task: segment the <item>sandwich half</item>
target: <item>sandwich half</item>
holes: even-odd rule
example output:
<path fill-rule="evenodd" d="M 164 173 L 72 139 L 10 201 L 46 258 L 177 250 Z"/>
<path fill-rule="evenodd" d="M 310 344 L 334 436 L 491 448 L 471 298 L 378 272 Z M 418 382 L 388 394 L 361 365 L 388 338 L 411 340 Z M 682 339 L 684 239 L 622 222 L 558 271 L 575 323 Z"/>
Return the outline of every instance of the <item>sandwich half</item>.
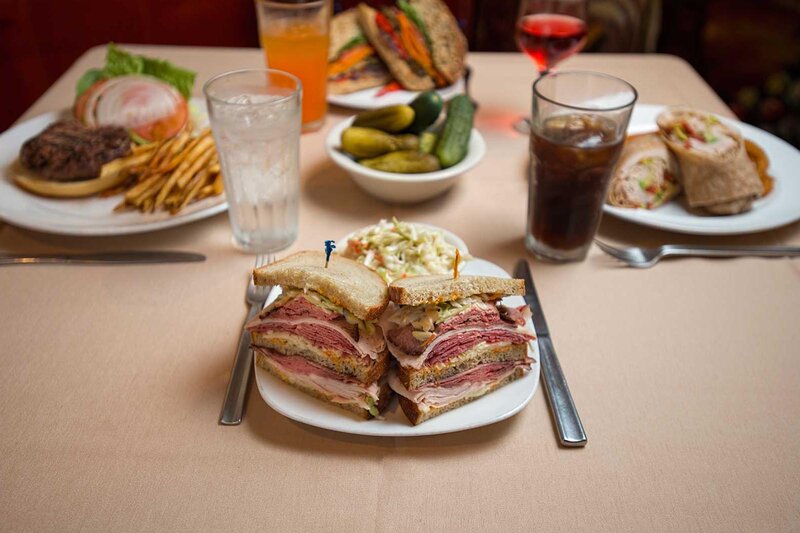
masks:
<path fill-rule="evenodd" d="M 365 419 L 379 415 L 388 404 L 392 393 L 387 381 L 390 358 L 378 320 L 388 304 L 387 286 L 379 276 L 359 263 L 333 254 L 326 269 L 324 252 L 302 251 L 272 264 L 255 270 L 253 275 L 256 285 L 280 285 L 283 293 L 247 325 L 257 365 L 287 383 L 310 395 L 348 410 Z"/>
<path fill-rule="evenodd" d="M 409 420 L 415 425 L 477 399 L 525 375 L 530 369 L 532 361 L 528 355 L 528 343 L 536 338 L 525 325 L 531 314 L 527 307 L 508 307 L 499 302 L 502 297 L 525 294 L 523 280 L 475 276 L 462 276 L 456 279 L 443 275 L 407 278 L 393 282 L 388 289 L 393 304 L 385 313 L 382 323 L 388 347 L 398 364 L 389 374 L 389 384 L 398 395 L 401 407 Z"/>
<path fill-rule="evenodd" d="M 391 75 L 373 47 L 367 40 L 358 23 L 358 15 L 356 9 L 349 9 L 333 17 L 330 29 L 331 34 L 328 62 L 328 91 L 332 94 L 345 94 L 365 89 L 383 85 L 392 80 Z"/>
<path fill-rule="evenodd" d="M 419 91 L 450 85 L 459 79 L 464 71 L 467 42 L 451 12 L 441 0 L 398 0 L 397 6 L 384 7 L 376 10 L 363 3 L 358 6 L 358 21 L 366 37 L 386 64 L 394 77 L 405 89 Z"/>

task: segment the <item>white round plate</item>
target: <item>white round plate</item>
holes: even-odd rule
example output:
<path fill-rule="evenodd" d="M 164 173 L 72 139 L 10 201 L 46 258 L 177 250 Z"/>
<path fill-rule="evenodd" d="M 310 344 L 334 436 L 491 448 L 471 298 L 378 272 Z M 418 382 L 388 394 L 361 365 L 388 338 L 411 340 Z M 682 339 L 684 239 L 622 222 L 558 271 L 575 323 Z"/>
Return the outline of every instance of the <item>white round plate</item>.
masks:
<path fill-rule="evenodd" d="M 402 104 L 406 104 L 413 100 L 420 92 L 418 91 L 412 91 L 400 90 L 387 93 L 381 96 L 375 96 L 383 87 L 376 87 L 347 94 L 343 94 L 335 95 L 330 93 L 327 97 L 327 101 L 331 104 L 344 107 L 362 110 L 369 109 L 373 109 L 384 106 Z M 446 101 L 459 94 L 464 93 L 464 80 L 461 78 L 451 85 L 437 90 L 444 100 Z"/>
<path fill-rule="evenodd" d="M 467 430 L 495 423 L 515 415 L 527 405 L 537 389 L 540 371 L 538 345 L 536 341 L 529 343 L 529 354 L 534 360 L 531 371 L 525 376 L 477 400 L 415 426 L 408 421 L 395 398 L 391 402 L 382 419 L 363 420 L 353 414 L 307 395 L 281 381 L 256 365 L 255 372 L 258 389 L 265 402 L 282 415 L 302 423 L 330 430 L 354 434 L 387 437 L 403 437 L 432 435 Z M 465 264 L 462 273 L 489 276 L 510 277 L 503 269 L 493 263 L 480 259 L 474 259 Z M 525 303 L 521 296 L 506 297 L 503 301 L 507 305 L 519 306 Z M 280 289 L 274 289 L 266 303 L 269 303 L 280 294 Z M 530 320 L 527 327 L 534 329 Z"/>
<path fill-rule="evenodd" d="M 121 196 L 102 198 L 98 196 L 75 199 L 61 199 L 41 197 L 25 191 L 14 184 L 11 175 L 11 168 L 24 142 L 40 132 L 50 124 L 64 116 L 63 112 L 51 112 L 33 118 L 9 129 L 0 136 L 0 218 L 11 224 L 33 230 L 64 235 L 95 236 L 121 235 L 148 232 L 177 226 L 212 216 L 225 211 L 227 207 L 224 195 L 208 198 L 190 205 L 174 216 L 165 211 L 145 215 L 137 211 L 113 212 L 114 207 L 121 201 Z"/>
<path fill-rule="evenodd" d="M 764 149 L 770 161 L 769 172 L 775 179 L 774 188 L 766 197 L 755 201 L 751 210 L 741 214 L 726 216 L 705 216 L 693 214 L 686 210 L 680 198 L 652 210 L 615 207 L 605 203 L 603 212 L 622 219 L 647 226 L 683 233 L 707 235 L 723 235 L 752 233 L 776 228 L 800 219 L 800 176 L 797 171 L 800 166 L 800 151 L 772 134 L 739 121 L 720 117 L 722 121 L 739 129 L 746 138 L 756 143 Z M 655 118 L 666 107 L 642 104 L 635 106 L 628 130 L 629 134 L 643 133 L 656 130 Z"/>

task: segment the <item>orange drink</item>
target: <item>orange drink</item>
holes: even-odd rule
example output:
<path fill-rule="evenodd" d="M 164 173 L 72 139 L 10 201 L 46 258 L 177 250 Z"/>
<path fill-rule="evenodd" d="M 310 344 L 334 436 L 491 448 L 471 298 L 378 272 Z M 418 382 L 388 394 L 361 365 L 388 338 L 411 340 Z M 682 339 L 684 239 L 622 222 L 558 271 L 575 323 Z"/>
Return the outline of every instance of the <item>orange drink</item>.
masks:
<path fill-rule="evenodd" d="M 302 83 L 302 122 L 304 131 L 312 131 L 320 128 L 323 124 L 327 109 L 327 60 L 329 44 L 329 32 L 330 4 L 329 0 L 294 3 L 285 3 L 272 0 L 258 0 L 256 4 L 258 15 L 261 43 L 268 67 L 288 72 L 298 77 Z"/>

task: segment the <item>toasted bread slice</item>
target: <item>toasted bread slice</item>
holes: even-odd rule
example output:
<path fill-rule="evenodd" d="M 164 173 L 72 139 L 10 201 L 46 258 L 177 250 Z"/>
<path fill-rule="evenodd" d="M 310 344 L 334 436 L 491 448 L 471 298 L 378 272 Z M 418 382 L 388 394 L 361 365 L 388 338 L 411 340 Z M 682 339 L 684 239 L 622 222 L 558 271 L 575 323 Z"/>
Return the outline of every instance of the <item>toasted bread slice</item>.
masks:
<path fill-rule="evenodd" d="M 378 274 L 356 261 L 335 254 L 331 255 L 329 265 L 325 269 L 325 254 L 320 251 L 301 251 L 269 265 L 258 268 L 253 271 L 254 282 L 258 285 L 278 285 L 316 291 L 362 320 L 375 320 L 380 316 L 388 304 L 388 291 L 385 283 Z"/>
<path fill-rule="evenodd" d="M 440 0 L 410 0 L 409 2 L 425 24 L 431 43 L 431 54 L 434 67 L 439 71 L 449 84 L 455 83 L 464 73 L 466 55 L 468 48 L 467 39 L 461 31 L 455 18 L 445 3 Z"/>
<path fill-rule="evenodd" d="M 501 387 L 518 379 L 525 375 L 525 371 L 521 368 L 517 368 L 514 373 L 488 387 L 486 391 L 482 394 L 462 399 L 441 407 L 431 409 L 425 412 L 421 411 L 417 404 L 401 395 L 398 395 L 400 405 L 404 413 L 412 424 L 417 425 L 425 421 L 474 401 L 496 390 Z"/>
<path fill-rule="evenodd" d="M 482 343 L 471 348 L 465 352 L 446 362 L 424 366 L 418 369 L 410 367 L 397 366 L 396 370 L 398 378 L 407 389 L 414 390 L 434 382 L 440 381 L 467 371 L 481 364 L 502 362 L 521 361 L 525 360 L 528 354 L 528 344 L 490 344 Z"/>
<path fill-rule="evenodd" d="M 329 94 L 347 94 L 362 90 L 381 86 L 391 81 L 392 77 L 388 71 L 389 70 L 374 68 L 374 64 L 360 69 L 355 77 L 339 79 L 329 80 L 327 85 Z"/>
<path fill-rule="evenodd" d="M 346 71 L 328 76 L 328 93 L 333 94 L 346 94 L 365 89 L 383 85 L 391 81 L 392 77 L 388 70 L 370 44 L 364 43 L 355 46 L 372 48 L 373 54 L 361 60 L 349 67 Z M 328 60 L 331 67 L 342 53 L 344 48 L 358 38 L 366 39 L 358 23 L 358 13 L 356 9 L 349 9 L 334 16 L 331 22 Z"/>
<path fill-rule="evenodd" d="M 453 280 L 451 275 L 428 275 L 411 277 L 394 281 L 389 287 L 389 296 L 392 301 L 401 305 L 411 305 L 434 304 L 458 299 L 475 295 L 489 295 L 496 298 L 513 295 L 524 295 L 524 280 L 494 277 L 465 275 Z"/>
<path fill-rule="evenodd" d="M 364 419 L 370 419 L 374 417 L 370 412 L 359 405 L 354 403 L 344 404 L 331 401 L 327 396 L 314 389 L 304 386 L 293 379 L 293 377 L 283 372 L 274 366 L 269 364 L 266 357 L 262 354 L 256 352 L 256 364 L 261 368 L 267 371 L 286 383 L 309 395 L 323 401 L 351 412 Z M 382 413 L 388 405 L 394 393 L 386 381 L 380 385 L 379 397 L 376 406 L 379 413 Z"/>
<path fill-rule="evenodd" d="M 433 89 L 435 85 L 433 80 L 427 75 L 420 75 L 414 72 L 406 61 L 401 58 L 383 38 L 375 20 L 376 10 L 361 2 L 358 6 L 358 21 L 366 37 L 387 65 L 390 71 L 400 84 L 406 89 L 420 91 Z"/>
<path fill-rule="evenodd" d="M 358 23 L 358 17 L 356 9 L 348 9 L 336 15 L 331 19 L 329 32 L 330 38 L 328 56 L 328 61 L 332 61 L 337 58 L 341 51 L 350 41 L 363 33 Z"/>
<path fill-rule="evenodd" d="M 375 361 L 368 357 L 356 357 L 340 353 L 336 350 L 319 348 L 303 337 L 284 332 L 265 332 L 255 331 L 250 333 L 252 345 L 267 348 L 284 355 L 299 355 L 317 364 L 366 384 L 372 383 L 384 375 L 389 367 L 391 358 L 387 349 L 380 353 Z"/>

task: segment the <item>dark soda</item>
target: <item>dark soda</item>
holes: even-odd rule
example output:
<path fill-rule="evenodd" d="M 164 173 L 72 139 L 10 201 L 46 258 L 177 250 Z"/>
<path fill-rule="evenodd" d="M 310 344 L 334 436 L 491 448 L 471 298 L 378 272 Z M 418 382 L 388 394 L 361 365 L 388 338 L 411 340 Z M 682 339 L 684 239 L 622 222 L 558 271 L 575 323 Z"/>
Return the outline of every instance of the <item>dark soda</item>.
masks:
<path fill-rule="evenodd" d="M 539 127 L 534 127 L 530 138 L 531 164 L 530 197 L 528 229 L 534 240 L 555 252 L 578 250 L 588 247 L 597 229 L 606 195 L 611 172 L 620 154 L 624 137 L 618 130 L 617 123 L 607 118 L 589 114 L 569 114 L 550 117 Z"/>

